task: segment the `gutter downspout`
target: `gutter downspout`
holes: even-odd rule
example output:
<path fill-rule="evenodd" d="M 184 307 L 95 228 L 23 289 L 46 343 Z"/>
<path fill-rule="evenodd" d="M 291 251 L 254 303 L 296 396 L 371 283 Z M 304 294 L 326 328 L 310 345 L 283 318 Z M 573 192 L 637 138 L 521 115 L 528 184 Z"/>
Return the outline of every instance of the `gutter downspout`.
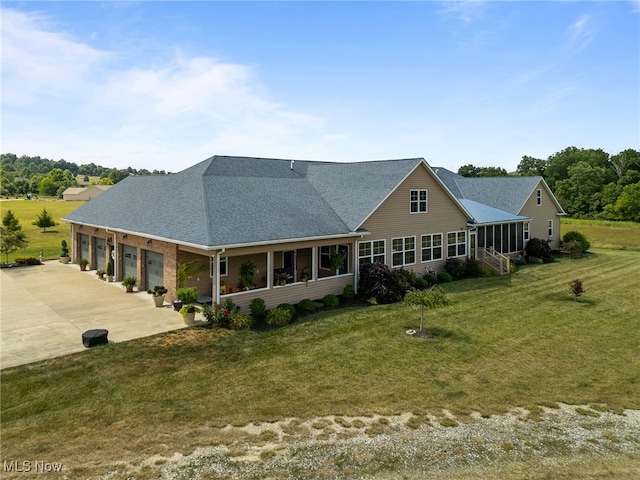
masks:
<path fill-rule="evenodd" d="M 217 304 L 220 304 L 220 258 L 221 254 L 225 253 L 226 249 L 227 248 L 223 248 L 217 252 L 216 255 L 216 279 L 215 283 L 216 289 L 215 300 Z"/>

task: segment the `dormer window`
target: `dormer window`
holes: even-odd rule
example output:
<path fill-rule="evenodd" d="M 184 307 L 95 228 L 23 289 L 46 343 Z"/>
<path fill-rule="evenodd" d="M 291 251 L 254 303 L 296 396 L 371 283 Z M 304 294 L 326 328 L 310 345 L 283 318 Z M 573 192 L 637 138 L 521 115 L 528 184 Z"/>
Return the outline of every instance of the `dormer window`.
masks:
<path fill-rule="evenodd" d="M 428 191 L 425 189 L 418 190 L 410 190 L 410 213 L 426 213 L 428 210 Z"/>

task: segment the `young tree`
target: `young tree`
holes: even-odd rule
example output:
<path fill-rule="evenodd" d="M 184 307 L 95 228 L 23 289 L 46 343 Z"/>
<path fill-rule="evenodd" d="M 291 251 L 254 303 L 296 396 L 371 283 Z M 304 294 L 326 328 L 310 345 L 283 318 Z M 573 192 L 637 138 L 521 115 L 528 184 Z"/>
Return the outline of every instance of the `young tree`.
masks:
<path fill-rule="evenodd" d="M 43 229 L 43 232 L 45 232 L 47 228 L 52 227 L 57 225 L 50 213 L 44 207 L 42 211 L 38 216 L 36 221 L 32 222 L 32 224 L 38 227 Z"/>
<path fill-rule="evenodd" d="M 573 294 L 576 302 L 578 301 L 578 297 L 584 292 L 582 281 L 578 279 L 576 279 L 572 281 L 571 280 L 569 290 L 571 294 Z"/>
<path fill-rule="evenodd" d="M 18 220 L 10 210 L 7 211 L 2 220 L 2 225 L 0 228 L 0 253 L 5 253 L 6 263 L 8 263 L 9 254 L 26 247 L 28 243 L 26 236 L 23 232 Z"/>
<path fill-rule="evenodd" d="M 449 305 L 449 301 L 441 287 L 434 285 L 428 290 L 418 290 L 414 289 L 406 293 L 404 297 L 404 304 L 412 306 L 417 306 L 421 307 L 421 313 L 420 330 L 422 333 L 424 321 L 424 308 L 435 308 Z"/>

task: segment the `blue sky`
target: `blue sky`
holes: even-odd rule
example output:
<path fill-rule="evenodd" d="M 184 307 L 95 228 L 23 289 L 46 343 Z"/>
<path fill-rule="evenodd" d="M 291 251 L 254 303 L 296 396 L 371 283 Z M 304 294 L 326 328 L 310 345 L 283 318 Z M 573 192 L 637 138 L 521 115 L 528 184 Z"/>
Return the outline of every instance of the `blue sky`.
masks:
<path fill-rule="evenodd" d="M 178 171 L 215 154 L 339 161 L 424 157 L 432 165 L 456 170 L 462 165 L 497 166 L 514 171 L 524 154 L 543 159 L 569 146 L 600 148 L 613 155 L 627 148 L 640 149 L 640 1 L 629 2 L 481 2 L 60 2 L 2 1 L 2 151 L 120 168 L 129 167 Z"/>

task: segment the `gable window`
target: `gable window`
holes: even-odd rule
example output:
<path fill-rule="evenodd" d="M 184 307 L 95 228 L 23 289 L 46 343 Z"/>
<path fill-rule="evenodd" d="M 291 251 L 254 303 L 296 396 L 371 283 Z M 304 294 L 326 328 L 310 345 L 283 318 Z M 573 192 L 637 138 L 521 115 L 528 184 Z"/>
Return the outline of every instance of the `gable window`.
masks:
<path fill-rule="evenodd" d="M 549 219 L 551 220 L 548 220 L 548 229 L 547 236 L 550 238 L 554 237 L 553 236 L 553 220 Z"/>
<path fill-rule="evenodd" d="M 523 225 L 523 239 L 525 242 L 529 240 L 530 236 L 530 224 L 529 222 L 525 222 Z"/>
<path fill-rule="evenodd" d="M 541 206 L 542 204 L 542 191 L 541 189 L 537 189 L 536 194 L 536 204 L 537 206 Z"/>
<path fill-rule="evenodd" d="M 416 263 L 415 241 L 415 237 L 410 237 L 396 238 L 392 239 L 392 265 L 394 266 L 411 265 Z"/>
<path fill-rule="evenodd" d="M 466 231 L 459 231 L 457 232 L 451 232 L 447 233 L 447 256 L 450 258 L 455 257 L 466 256 Z"/>
<path fill-rule="evenodd" d="M 374 241 L 360 242 L 358 248 L 359 266 L 374 263 L 386 263 L 385 252 L 385 240 Z"/>
<path fill-rule="evenodd" d="M 427 235 L 422 235 L 421 242 L 421 256 L 422 262 L 434 261 L 442 259 L 442 234 L 431 234 Z"/>
<path fill-rule="evenodd" d="M 228 264 L 228 257 L 220 257 L 220 277 L 227 276 Z M 216 257 L 213 255 L 210 259 L 210 277 L 215 277 L 216 271 Z"/>
<path fill-rule="evenodd" d="M 428 206 L 428 193 L 426 189 L 419 190 L 410 190 L 410 213 L 426 213 Z"/>

